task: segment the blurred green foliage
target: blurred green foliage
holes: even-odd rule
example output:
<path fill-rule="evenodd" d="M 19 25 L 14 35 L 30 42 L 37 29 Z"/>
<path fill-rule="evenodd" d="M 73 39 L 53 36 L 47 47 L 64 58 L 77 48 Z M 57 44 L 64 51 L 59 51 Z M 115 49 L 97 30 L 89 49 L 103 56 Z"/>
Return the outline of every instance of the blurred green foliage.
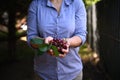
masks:
<path fill-rule="evenodd" d="M 83 0 L 85 4 L 86 8 L 87 8 L 95 4 L 101 0 Z"/>

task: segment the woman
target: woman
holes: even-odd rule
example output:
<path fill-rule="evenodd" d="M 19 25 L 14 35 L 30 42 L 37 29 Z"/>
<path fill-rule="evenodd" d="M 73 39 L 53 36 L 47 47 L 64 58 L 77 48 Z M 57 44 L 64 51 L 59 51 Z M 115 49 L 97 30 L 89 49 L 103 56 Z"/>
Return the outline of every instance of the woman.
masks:
<path fill-rule="evenodd" d="M 34 68 L 36 79 L 37 80 L 82 80 L 82 71 L 83 67 L 81 59 L 78 53 L 79 49 L 79 47 L 85 43 L 86 37 L 86 32 L 87 34 L 86 27 L 86 12 L 84 4 L 82 0 L 33 0 L 30 5 L 28 12 L 27 24 L 28 28 L 27 33 L 27 41 L 30 46 L 34 48 L 30 42 L 31 39 L 34 38 L 38 37 L 39 38 L 43 38 L 46 44 L 49 44 L 54 38 L 61 39 L 65 38 L 67 41 L 67 49 L 62 49 L 62 52 L 65 54 L 59 54 L 59 56 L 57 57 L 55 57 L 52 49 L 40 56 L 35 55 L 34 60 Z"/>

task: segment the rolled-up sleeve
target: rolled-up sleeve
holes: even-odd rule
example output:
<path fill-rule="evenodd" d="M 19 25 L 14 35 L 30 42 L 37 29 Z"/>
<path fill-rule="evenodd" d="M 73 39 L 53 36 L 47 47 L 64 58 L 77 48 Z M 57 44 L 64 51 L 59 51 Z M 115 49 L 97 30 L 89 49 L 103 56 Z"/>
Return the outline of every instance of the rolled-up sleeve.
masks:
<path fill-rule="evenodd" d="M 77 36 L 79 36 L 82 40 L 82 44 L 84 44 L 86 40 L 87 29 L 86 24 L 87 20 L 86 22 L 87 19 L 86 14 L 86 10 L 83 2 L 81 1 L 83 0 L 77 0 L 79 1 L 75 4 L 77 4 L 76 7 L 75 20 L 75 31 L 74 35 Z"/>
<path fill-rule="evenodd" d="M 34 37 L 37 37 L 38 35 L 37 27 L 36 14 L 37 10 L 36 12 L 37 8 L 37 4 L 36 6 L 37 2 L 37 0 L 33 0 L 30 5 L 30 6 L 28 10 L 27 23 L 28 28 L 27 31 L 27 41 L 30 46 L 30 39 Z"/>

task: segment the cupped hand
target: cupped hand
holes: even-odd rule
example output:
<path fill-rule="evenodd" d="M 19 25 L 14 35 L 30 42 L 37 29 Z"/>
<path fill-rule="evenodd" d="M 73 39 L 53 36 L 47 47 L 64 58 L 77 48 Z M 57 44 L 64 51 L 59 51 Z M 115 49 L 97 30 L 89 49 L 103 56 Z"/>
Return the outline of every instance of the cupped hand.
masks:
<path fill-rule="evenodd" d="M 65 57 L 68 52 L 69 52 L 69 48 L 70 44 L 68 40 L 66 44 L 67 48 L 66 49 L 62 48 L 62 52 L 61 53 L 60 52 L 58 56 L 61 57 Z M 44 39 L 46 44 L 51 44 L 51 41 L 53 41 L 53 37 L 49 36 L 50 37 L 47 37 Z M 52 56 L 56 56 L 53 54 L 55 54 L 52 49 L 49 49 L 48 51 L 48 55 L 49 54 Z"/>
<path fill-rule="evenodd" d="M 46 44 L 50 44 L 50 43 L 53 39 L 53 37 L 49 36 L 44 39 L 44 40 Z"/>
<path fill-rule="evenodd" d="M 58 55 L 60 56 L 58 57 L 65 57 L 69 51 L 69 47 L 70 45 L 68 41 L 66 45 L 67 45 L 67 48 L 66 49 L 62 49 L 62 51 L 63 53 Z"/>
<path fill-rule="evenodd" d="M 62 58 L 66 56 L 69 51 L 69 44 L 67 44 L 67 49 L 62 49 L 62 53 L 59 53 L 58 57 L 62 57 Z M 49 51 L 48 49 L 48 53 L 52 56 L 55 56 L 53 50 L 51 49 Z"/>
<path fill-rule="evenodd" d="M 44 41 L 46 44 L 50 44 L 50 43 L 53 39 L 53 37 L 49 36 L 45 38 Z M 48 51 L 48 55 L 49 53 L 52 57 L 53 55 L 54 54 L 52 49 L 49 49 Z"/>

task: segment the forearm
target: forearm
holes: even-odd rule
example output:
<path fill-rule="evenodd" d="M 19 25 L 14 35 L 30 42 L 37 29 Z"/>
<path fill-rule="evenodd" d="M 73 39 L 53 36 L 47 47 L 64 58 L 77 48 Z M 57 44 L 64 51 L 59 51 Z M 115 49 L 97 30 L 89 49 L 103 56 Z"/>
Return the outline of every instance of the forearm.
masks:
<path fill-rule="evenodd" d="M 82 39 L 78 36 L 74 36 L 70 38 L 65 39 L 69 42 L 70 47 L 77 47 L 81 45 L 82 43 Z"/>

